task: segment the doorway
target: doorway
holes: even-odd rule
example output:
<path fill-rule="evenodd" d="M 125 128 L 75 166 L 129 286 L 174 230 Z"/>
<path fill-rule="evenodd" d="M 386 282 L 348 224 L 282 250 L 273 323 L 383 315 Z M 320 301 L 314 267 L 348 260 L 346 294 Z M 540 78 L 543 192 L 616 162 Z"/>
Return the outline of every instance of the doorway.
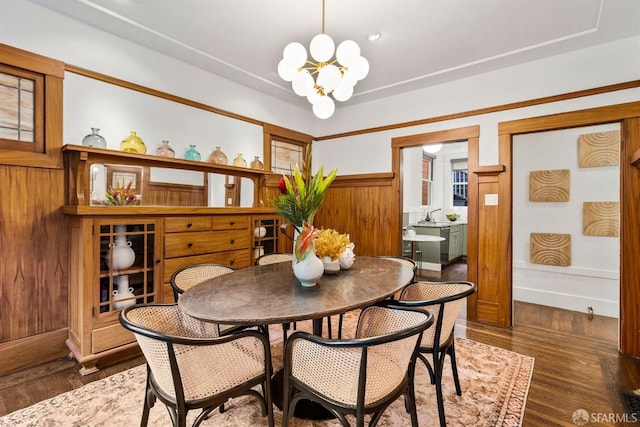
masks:
<path fill-rule="evenodd" d="M 500 171 L 495 190 L 500 192 L 503 202 L 495 212 L 511 225 L 512 189 L 512 147 L 514 136 L 529 133 L 609 123 L 620 123 L 621 134 L 620 147 L 620 296 L 619 348 L 621 352 L 635 356 L 640 355 L 640 338 L 636 332 L 640 327 L 640 307 L 637 302 L 640 285 L 640 266 L 637 260 L 637 255 L 640 251 L 640 224 L 637 220 L 640 196 L 640 102 L 627 103 L 572 112 L 499 123 L 499 143 Z M 510 277 L 506 277 L 501 282 L 484 282 L 494 295 L 494 301 L 501 305 L 501 309 L 510 311 L 512 290 Z M 508 238 L 493 247 L 494 253 L 503 260 L 507 260 L 510 267 L 512 263 L 512 247 Z"/>
<path fill-rule="evenodd" d="M 394 174 L 394 184 L 397 190 L 398 198 L 397 205 L 403 207 L 403 184 L 404 174 L 402 149 L 412 147 L 421 147 L 428 144 L 461 142 L 467 141 L 467 168 L 470 172 L 477 168 L 479 155 L 478 148 L 479 126 L 466 127 L 393 138 L 392 143 L 392 170 Z M 477 283 L 478 249 L 478 179 L 476 174 L 468 173 L 467 196 L 466 229 L 467 233 L 466 242 L 466 269 L 464 279 Z M 477 312 L 477 293 L 468 298 L 467 305 L 467 317 L 474 320 Z M 401 233 L 398 234 L 397 253 L 402 253 L 403 243 Z M 399 223 L 403 224 L 402 208 L 398 210 Z M 417 219 L 422 213 L 417 212 L 415 217 L 410 220 Z M 459 273 L 453 280 L 461 280 Z"/>

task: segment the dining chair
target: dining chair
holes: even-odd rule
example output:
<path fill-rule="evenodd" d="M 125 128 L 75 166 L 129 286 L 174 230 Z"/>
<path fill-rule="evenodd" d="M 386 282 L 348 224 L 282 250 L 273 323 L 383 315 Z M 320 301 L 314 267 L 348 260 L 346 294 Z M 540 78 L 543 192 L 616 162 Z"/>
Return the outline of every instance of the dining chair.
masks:
<path fill-rule="evenodd" d="M 346 415 L 355 415 L 357 427 L 363 427 L 365 414 L 372 414 L 369 426 L 375 426 L 386 408 L 400 396 L 405 395 L 405 406 L 410 415 L 412 426 L 418 426 L 414 389 L 412 380 L 418 348 L 423 331 L 433 323 L 433 315 L 426 311 L 390 306 L 383 302 L 363 309 L 359 316 L 355 338 L 346 340 L 332 340 L 299 331 L 293 333 L 286 342 L 284 360 L 283 427 L 287 426 L 298 402 L 302 399 L 308 399 L 322 405 L 338 419 L 344 427 L 349 425 Z"/>
<path fill-rule="evenodd" d="M 276 263 L 283 262 L 287 261 L 292 262 L 293 258 L 293 254 L 289 253 L 272 253 L 263 255 L 256 259 L 256 265 L 264 265 Z"/>
<path fill-rule="evenodd" d="M 217 329 L 210 324 L 188 316 L 174 303 L 137 305 L 126 308 L 120 314 L 120 323 L 134 335 L 144 355 L 147 365 L 147 376 L 141 426 L 147 426 L 151 407 L 159 400 L 166 405 L 171 416 L 173 426 L 180 427 L 186 426 L 187 413 L 191 410 L 202 409 L 192 424 L 196 427 L 204 420 L 210 417 L 213 410 L 231 398 L 244 395 L 255 396 L 261 405 L 263 416 L 267 416 L 269 426 L 274 426 L 270 380 L 272 371 L 268 329 L 263 327 L 256 329 L 240 331 L 220 336 Z M 260 385 L 261 393 L 253 388 Z"/>
<path fill-rule="evenodd" d="M 388 256 L 377 256 L 380 258 L 387 259 L 399 263 L 408 267 L 412 269 L 413 275 L 411 283 L 415 282 L 418 269 L 418 265 L 416 261 L 410 258 L 401 256 Z M 344 313 L 340 313 L 338 321 L 338 339 L 342 339 L 342 334 Z"/>
<path fill-rule="evenodd" d="M 211 263 L 198 264 L 188 265 L 180 268 L 173 273 L 170 279 L 170 283 L 172 287 L 175 301 L 177 302 L 180 295 L 190 288 L 209 279 L 235 271 L 235 269 L 231 267 L 219 264 Z M 218 324 L 220 333 L 225 333 L 237 330 L 243 328 L 237 326 Z"/>
<path fill-rule="evenodd" d="M 401 292 L 398 304 L 405 307 L 421 308 L 432 312 L 435 318 L 435 326 L 425 331 L 420 344 L 418 358 L 424 363 L 428 370 L 432 384 L 435 384 L 439 418 L 441 427 L 445 427 L 446 423 L 442 391 L 442 376 L 446 354 L 450 357 L 456 393 L 460 397 L 462 393 L 456 365 L 454 328 L 463 306 L 466 298 L 477 290 L 477 286 L 473 283 L 465 281 L 455 282 L 418 282 L 407 285 Z M 432 366 L 424 355 L 431 353 L 433 364 Z"/>
<path fill-rule="evenodd" d="M 188 265 L 180 268 L 173 273 L 170 279 L 170 283 L 172 287 L 175 301 L 177 302 L 180 294 L 184 293 L 188 289 L 204 281 L 217 276 L 235 271 L 235 269 L 231 267 L 219 264 L 209 263 L 198 264 Z"/>

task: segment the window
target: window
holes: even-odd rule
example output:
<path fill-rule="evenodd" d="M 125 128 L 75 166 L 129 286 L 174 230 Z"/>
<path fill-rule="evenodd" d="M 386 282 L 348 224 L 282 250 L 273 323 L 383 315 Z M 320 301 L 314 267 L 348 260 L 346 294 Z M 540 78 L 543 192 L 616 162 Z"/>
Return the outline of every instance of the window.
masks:
<path fill-rule="evenodd" d="M 310 145 L 313 138 L 309 135 L 268 124 L 263 124 L 264 134 L 264 148 L 265 157 L 264 168 L 276 174 L 284 174 L 289 175 L 295 166 L 298 165 L 302 168 L 305 147 Z"/>
<path fill-rule="evenodd" d="M 41 121 L 43 114 L 43 102 L 35 96 L 41 97 L 43 92 L 43 77 L 35 73 L 28 72 L 4 65 L 0 65 L 0 148 L 24 151 L 43 152 L 43 140 L 42 129 L 37 126 L 36 120 Z"/>
<path fill-rule="evenodd" d="M 432 195 L 433 173 L 433 158 L 429 155 L 423 151 L 422 170 L 422 205 L 427 206 L 431 205 Z"/>
<path fill-rule="evenodd" d="M 452 201 L 452 207 L 466 207 L 468 204 L 468 163 L 467 159 L 453 159 L 451 163 Z"/>
<path fill-rule="evenodd" d="M 0 164 L 6 165 L 61 169 L 63 165 L 60 151 L 62 144 L 62 100 L 64 69 L 64 63 L 0 43 Z"/>
<path fill-rule="evenodd" d="M 277 139 L 273 139 L 271 142 L 271 171 L 274 173 L 289 175 L 296 165 L 302 168 L 304 145 L 302 145 Z"/>

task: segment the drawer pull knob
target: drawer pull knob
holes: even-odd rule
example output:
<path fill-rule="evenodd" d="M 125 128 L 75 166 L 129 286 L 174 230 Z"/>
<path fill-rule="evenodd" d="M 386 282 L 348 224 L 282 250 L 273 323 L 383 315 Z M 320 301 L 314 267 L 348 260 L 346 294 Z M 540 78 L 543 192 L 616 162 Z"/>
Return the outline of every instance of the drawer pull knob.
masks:
<path fill-rule="evenodd" d="M 233 221 L 230 221 L 230 225 L 235 225 L 235 221 L 231 220 Z"/>
<path fill-rule="evenodd" d="M 235 263 L 235 259 L 231 259 L 230 261 L 230 265 L 233 265 Z"/>
<path fill-rule="evenodd" d="M 160 258 L 156 258 L 155 263 L 158 264 L 162 261 L 161 260 Z"/>
<path fill-rule="evenodd" d="M 187 224 L 187 227 L 192 227 L 193 225 L 193 224 L 190 220 Z"/>
<path fill-rule="evenodd" d="M 188 242 L 187 246 L 190 248 L 193 246 L 193 242 Z"/>
<path fill-rule="evenodd" d="M 231 239 L 230 242 L 232 244 L 236 243 L 235 242 L 235 239 Z"/>

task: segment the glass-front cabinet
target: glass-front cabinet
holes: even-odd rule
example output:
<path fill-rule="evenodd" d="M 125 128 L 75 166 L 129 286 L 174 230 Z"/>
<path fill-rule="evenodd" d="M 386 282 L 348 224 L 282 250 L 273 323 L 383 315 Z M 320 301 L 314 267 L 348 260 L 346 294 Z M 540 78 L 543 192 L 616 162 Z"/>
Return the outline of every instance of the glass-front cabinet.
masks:
<path fill-rule="evenodd" d="M 138 303 L 151 303 L 157 301 L 156 289 L 154 281 L 156 260 L 155 249 L 155 239 L 156 221 L 141 221 L 135 220 L 134 223 L 122 224 L 104 223 L 100 222 L 97 226 L 99 233 L 99 259 L 95 261 L 100 265 L 99 293 L 97 302 L 99 318 L 104 313 L 110 313 Z"/>
<path fill-rule="evenodd" d="M 137 346 L 133 335 L 120 326 L 118 317 L 122 309 L 136 304 L 162 302 L 163 296 L 161 281 L 162 267 L 162 240 L 158 235 L 160 218 L 132 216 L 98 218 L 87 216 L 70 217 L 72 242 L 71 246 L 69 339 L 67 343 L 73 355 L 82 366 L 81 373 L 88 374 L 98 370 L 103 359 L 126 350 L 134 351 Z"/>
<path fill-rule="evenodd" d="M 285 231 L 281 229 L 282 218 L 278 216 L 275 215 L 271 216 L 265 216 L 253 217 L 253 253 L 254 263 L 261 256 L 268 254 L 287 252 L 291 253 L 292 247 L 286 247 L 286 242 Z"/>

